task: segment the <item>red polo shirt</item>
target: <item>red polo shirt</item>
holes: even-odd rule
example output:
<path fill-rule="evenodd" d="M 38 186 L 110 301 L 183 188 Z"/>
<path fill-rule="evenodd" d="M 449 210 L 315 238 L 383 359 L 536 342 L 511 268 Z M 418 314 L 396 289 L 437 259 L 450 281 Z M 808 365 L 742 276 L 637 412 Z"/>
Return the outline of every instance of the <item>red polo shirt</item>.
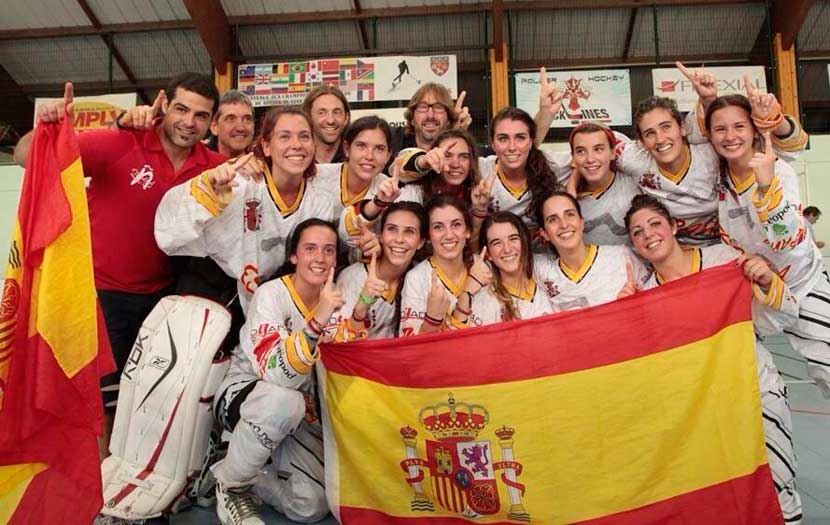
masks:
<path fill-rule="evenodd" d="M 178 172 L 174 172 L 173 165 L 165 153 L 156 132 L 158 124 L 152 130 L 106 130 L 85 132 L 79 135 L 80 149 L 85 176 L 91 178 L 88 196 L 96 287 L 100 289 L 139 293 L 153 293 L 172 283 L 172 269 L 167 255 L 158 248 L 154 236 L 154 220 L 157 207 L 167 190 L 223 162 L 225 157 L 209 150 L 198 142 Z"/>

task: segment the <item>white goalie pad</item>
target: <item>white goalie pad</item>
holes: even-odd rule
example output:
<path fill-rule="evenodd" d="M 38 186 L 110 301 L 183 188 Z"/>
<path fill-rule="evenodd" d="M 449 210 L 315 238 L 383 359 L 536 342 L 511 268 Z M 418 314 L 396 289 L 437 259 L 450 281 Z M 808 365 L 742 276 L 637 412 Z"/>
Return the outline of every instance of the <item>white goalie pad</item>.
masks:
<path fill-rule="evenodd" d="M 194 296 L 167 296 L 158 303 L 143 323 L 120 380 L 119 398 L 109 449 L 112 455 L 103 462 L 104 514 L 127 519 L 138 519 L 159 516 L 185 488 L 190 475 L 201 467 L 212 423 L 211 404 L 214 395 L 228 369 L 230 360 L 214 361 L 214 357 L 230 327 L 231 317 L 226 309 L 213 301 Z"/>

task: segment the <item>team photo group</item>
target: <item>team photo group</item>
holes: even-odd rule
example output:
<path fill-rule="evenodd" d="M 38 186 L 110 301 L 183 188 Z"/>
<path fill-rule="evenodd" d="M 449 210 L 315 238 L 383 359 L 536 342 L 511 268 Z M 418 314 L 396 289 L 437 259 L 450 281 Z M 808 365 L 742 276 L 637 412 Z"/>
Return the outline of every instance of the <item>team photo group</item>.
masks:
<path fill-rule="evenodd" d="M 626 136 L 599 122 L 584 121 L 571 129 L 567 148 L 555 152 L 542 145 L 553 121 L 564 112 L 562 88 L 540 70 L 538 109 L 534 115 L 517 107 L 503 107 L 487 125 L 489 142 L 481 144 L 468 132 L 472 119 L 464 97 L 439 83 L 420 82 L 406 105 L 403 127 L 393 127 L 378 115 L 352 118 L 348 99 L 336 86 L 324 85 L 309 92 L 301 106 L 270 106 L 256 123 L 252 101 L 243 91 L 218 92 L 211 77 L 189 73 L 176 76 L 151 104 L 123 111 L 112 128 L 77 136 L 87 187 L 95 283 L 117 369 L 101 381 L 108 426 L 99 446 L 104 476 L 104 508 L 96 524 L 154 520 L 177 505 L 212 505 L 224 525 L 264 525 L 261 508 L 268 504 L 291 520 L 308 523 L 326 518 L 331 508 L 327 493 L 328 434 L 324 448 L 321 348 L 360 341 L 457 332 L 599 306 L 641 294 L 723 264 L 740 269 L 752 292 L 752 316 L 763 434 L 772 483 L 785 523 L 801 523 L 802 515 L 787 389 L 762 338 L 781 332 L 806 361 L 809 378 L 830 399 L 830 282 L 810 226 L 820 212 L 802 201 L 793 162 L 807 146 L 808 137 L 794 117 L 784 114 L 777 98 L 744 81 L 745 94 L 720 94 L 713 73 L 676 64 L 698 95 L 697 107 L 683 115 L 674 100 L 652 95 L 631 107 L 634 136 Z M 121 464 L 130 453 L 158 457 L 172 420 L 200 411 L 181 455 L 200 465 L 174 493 L 144 486 Z M 211 332 L 217 358 L 203 369 L 172 372 L 176 364 L 131 366 L 186 331 L 198 347 Z M 63 122 L 74 97 L 69 83 L 62 100 L 38 107 L 39 125 Z M 188 408 L 183 396 L 156 403 L 151 395 L 175 376 L 182 391 L 202 385 Z M 19 142 L 14 158 L 23 165 L 35 162 L 34 131 Z M 162 438 L 129 444 L 142 425 Z M 208 325 L 207 311 L 224 316 L 218 326 Z M 155 421 L 141 420 L 149 405 Z M 188 319 L 170 330 L 173 318 Z M 125 381 L 138 386 L 125 395 Z"/>

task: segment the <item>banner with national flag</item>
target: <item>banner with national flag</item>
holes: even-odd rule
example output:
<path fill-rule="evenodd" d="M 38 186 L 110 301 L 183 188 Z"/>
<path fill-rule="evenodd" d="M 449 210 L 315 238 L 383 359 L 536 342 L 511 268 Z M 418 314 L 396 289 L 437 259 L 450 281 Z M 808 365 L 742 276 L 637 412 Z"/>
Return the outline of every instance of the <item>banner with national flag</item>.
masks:
<path fill-rule="evenodd" d="M 91 524 L 102 503 L 97 437 L 101 434 L 103 417 L 99 378 L 115 369 L 94 285 L 89 220 L 80 154 L 71 119 L 65 118 L 61 124 L 40 124 L 36 129 L 27 164 L 0 307 L 0 490 L 0 523 L 15 525 Z"/>
<path fill-rule="evenodd" d="M 768 465 L 763 433 L 748 282 L 735 267 L 723 266 L 602 306 L 528 320 L 419 337 L 324 346 L 321 356 L 326 370 L 320 372 L 326 454 L 326 488 L 332 510 L 343 525 L 442 524 L 635 524 L 698 523 L 777 525 L 783 521 Z"/>

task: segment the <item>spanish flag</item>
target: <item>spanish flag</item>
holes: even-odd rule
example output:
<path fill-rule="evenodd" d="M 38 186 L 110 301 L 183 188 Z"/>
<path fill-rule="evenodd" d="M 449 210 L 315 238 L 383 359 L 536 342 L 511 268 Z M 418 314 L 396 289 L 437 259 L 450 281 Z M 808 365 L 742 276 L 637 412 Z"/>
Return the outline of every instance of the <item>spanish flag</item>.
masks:
<path fill-rule="evenodd" d="M 441 524 L 662 524 L 777 525 L 783 521 L 767 462 L 762 421 L 748 283 L 735 267 L 723 266 L 599 307 L 445 334 L 324 346 L 322 353 L 327 492 L 331 508 L 344 525 Z"/>
<path fill-rule="evenodd" d="M 70 117 L 59 124 L 42 124 L 37 127 L 28 160 L 4 284 L 0 317 L 0 523 L 50 525 L 91 523 L 102 504 L 101 481 L 96 437 L 101 434 L 103 415 L 99 385 L 99 376 L 114 369 L 110 348 L 94 288 L 89 219 L 79 149 Z"/>

